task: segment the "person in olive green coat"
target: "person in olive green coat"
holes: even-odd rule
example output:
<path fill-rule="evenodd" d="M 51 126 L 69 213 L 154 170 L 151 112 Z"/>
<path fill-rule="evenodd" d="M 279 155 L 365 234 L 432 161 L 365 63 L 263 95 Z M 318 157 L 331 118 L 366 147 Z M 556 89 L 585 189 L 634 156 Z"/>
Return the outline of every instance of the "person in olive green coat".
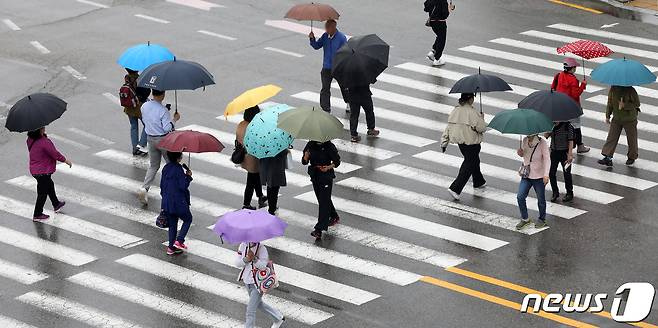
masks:
<path fill-rule="evenodd" d="M 608 96 L 608 101 L 606 111 L 606 121 L 610 126 L 606 142 L 602 149 L 603 158 L 597 162 L 602 165 L 609 166 L 613 166 L 612 159 L 623 128 L 627 136 L 628 150 L 626 165 L 631 166 L 638 157 L 638 136 L 637 132 L 638 116 L 640 109 L 640 100 L 635 88 L 628 86 L 611 86 Z"/>

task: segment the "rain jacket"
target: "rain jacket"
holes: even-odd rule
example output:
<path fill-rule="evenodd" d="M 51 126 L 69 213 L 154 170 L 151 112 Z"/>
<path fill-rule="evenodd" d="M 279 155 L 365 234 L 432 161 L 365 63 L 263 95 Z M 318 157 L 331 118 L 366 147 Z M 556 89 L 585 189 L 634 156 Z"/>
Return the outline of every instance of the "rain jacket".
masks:
<path fill-rule="evenodd" d="M 253 268 L 262 270 L 267 267 L 269 260 L 268 252 L 265 246 L 259 243 L 249 248 L 248 247 L 248 243 L 243 242 L 239 245 L 237 255 L 235 259 L 235 266 L 242 269 L 238 277 L 238 281 L 242 281 L 246 284 L 255 284 Z M 244 262 L 249 249 L 254 253 L 255 257 L 252 262 Z"/>
<path fill-rule="evenodd" d="M 457 106 L 451 113 L 448 119 L 448 124 L 444 132 L 443 131 L 441 146 L 443 147 L 447 147 L 449 143 L 470 145 L 482 143 L 483 138 L 483 134 L 488 126 L 478 111 L 471 105 L 466 104 L 461 106 Z"/>
<path fill-rule="evenodd" d="M 606 112 L 606 117 L 610 119 L 611 115 L 613 121 L 619 123 L 624 123 L 636 121 L 640 110 L 640 100 L 636 90 L 632 87 L 612 86 L 609 91 Z M 620 108 L 620 102 L 624 103 L 623 108 Z"/>
<path fill-rule="evenodd" d="M 445 21 L 448 17 L 450 13 L 448 2 L 447 0 L 426 0 L 424 3 L 424 11 L 428 13 L 430 22 L 441 21 Z"/>
<path fill-rule="evenodd" d="M 324 49 L 323 62 L 323 69 L 332 69 L 333 58 L 334 58 L 338 49 L 347 43 L 347 39 L 345 35 L 341 32 L 337 30 L 333 37 L 329 37 L 328 33 L 325 32 L 319 39 L 310 38 L 310 44 L 314 49 L 318 50 L 322 47 Z"/>
<path fill-rule="evenodd" d="M 58 151 L 51 140 L 44 135 L 37 140 L 30 138 L 27 139 L 27 145 L 29 152 L 29 170 L 32 175 L 51 174 L 55 172 L 57 161 L 61 162 L 65 162 L 66 158 Z"/>
<path fill-rule="evenodd" d="M 163 167 L 160 186 L 162 199 L 161 204 L 161 209 L 167 213 L 177 214 L 189 212 L 190 200 L 190 196 L 189 187 L 192 177 L 185 174 L 183 167 L 180 163 L 169 162 Z"/>
<path fill-rule="evenodd" d="M 251 154 L 246 153 L 243 162 L 239 165 L 249 173 L 259 173 L 259 160 Z M 238 124 L 236 131 L 236 140 L 242 145 L 244 145 L 244 138 L 246 131 L 247 125 L 248 127 L 249 122 L 243 120 L 243 121 Z"/>
<path fill-rule="evenodd" d="M 580 96 L 584 91 L 586 87 L 586 82 L 579 83 L 578 78 L 574 74 L 562 71 L 556 75 L 552 84 L 552 89 L 562 93 L 566 94 L 570 97 L 580 105 Z"/>

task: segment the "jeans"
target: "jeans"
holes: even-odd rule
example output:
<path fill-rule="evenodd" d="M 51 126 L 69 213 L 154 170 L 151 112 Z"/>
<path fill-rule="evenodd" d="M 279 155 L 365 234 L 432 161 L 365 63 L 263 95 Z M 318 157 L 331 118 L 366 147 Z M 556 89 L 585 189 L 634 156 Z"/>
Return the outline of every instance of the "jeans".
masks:
<path fill-rule="evenodd" d="M 320 105 L 323 110 L 327 112 L 331 112 L 331 106 L 330 102 L 331 94 L 331 84 L 333 80 L 333 77 L 330 69 L 323 68 L 321 71 L 321 76 L 322 88 L 320 94 Z M 340 88 L 343 99 L 346 99 L 346 96 L 342 87 Z"/>
<path fill-rule="evenodd" d="M 358 127 L 360 111 L 361 107 L 363 108 L 366 116 L 366 121 L 368 130 L 371 130 L 375 128 L 375 119 L 373 102 L 371 97 L 369 97 L 362 101 L 354 101 L 350 103 L 350 132 L 351 136 L 358 136 L 357 127 Z"/>
<path fill-rule="evenodd" d="M 263 197 L 262 186 L 261 187 L 260 174 L 258 173 L 247 173 L 247 179 L 244 194 L 243 206 L 250 206 L 252 197 L 254 192 L 255 192 L 258 198 Z"/>
<path fill-rule="evenodd" d="M 568 150 L 553 150 L 550 155 L 551 159 L 551 164 L 549 174 L 550 181 L 552 190 L 553 190 L 553 195 L 559 195 L 559 190 L 557 178 L 556 174 L 557 172 L 558 165 L 562 164 L 561 165 L 564 173 L 565 187 L 568 194 L 573 194 L 573 186 L 571 170 L 571 166 L 565 169 L 566 162 L 568 157 Z"/>
<path fill-rule="evenodd" d="M 602 155 L 610 157 L 613 157 L 623 128 L 624 132 L 625 131 L 627 139 L 628 149 L 627 158 L 633 160 L 638 159 L 638 138 L 637 127 L 638 121 L 626 122 L 621 123 L 613 121 L 611 121 L 608 134 L 607 139 L 602 149 Z"/>
<path fill-rule="evenodd" d="M 255 327 L 256 315 L 256 310 L 260 309 L 266 313 L 270 316 L 273 322 L 278 322 L 282 320 L 283 316 L 281 312 L 267 304 L 262 301 L 262 295 L 255 284 L 246 284 L 247 291 L 249 295 L 249 301 L 247 305 L 246 313 L 246 317 L 245 328 L 251 328 Z"/>
<path fill-rule="evenodd" d="M 457 177 L 450 187 L 451 190 L 458 194 L 460 194 L 468 181 L 472 175 L 474 187 L 479 187 L 485 184 L 486 182 L 481 172 L 479 155 L 481 148 L 480 144 L 469 145 L 459 144 L 459 148 L 464 158 Z"/>
<path fill-rule="evenodd" d="M 147 135 L 144 129 L 142 123 L 142 132 L 140 137 L 139 130 L 139 123 L 142 121 L 138 117 L 128 116 L 131 128 L 130 132 L 131 136 L 131 140 L 133 152 L 136 150 L 138 145 L 144 148 L 147 144 Z"/>
<path fill-rule="evenodd" d="M 49 197 L 54 208 L 60 203 L 56 195 L 54 183 L 52 179 L 52 174 L 43 174 L 41 175 L 36 175 L 32 176 L 37 180 L 37 197 L 33 216 L 37 216 L 43 214 L 43 208 L 47 199 Z"/>
<path fill-rule="evenodd" d="M 167 218 L 169 226 L 168 231 L 169 243 L 169 247 L 172 248 L 174 247 L 174 242 L 177 241 L 184 243 L 187 234 L 191 225 L 193 217 L 189 209 L 183 213 L 166 213 Z M 180 232 L 178 232 L 178 221 L 180 218 L 183 222 Z"/>
<path fill-rule="evenodd" d="M 277 209 L 278 201 L 278 194 L 280 189 L 279 185 L 275 187 L 267 187 L 268 210 L 270 214 L 274 215 Z"/>
<path fill-rule="evenodd" d="M 439 59 L 442 55 L 446 44 L 447 34 L 447 25 L 445 21 L 436 21 L 431 23 L 431 27 L 433 31 L 436 35 L 435 41 L 432 48 L 435 54 L 435 59 Z"/>
<path fill-rule="evenodd" d="M 537 198 L 539 213 L 539 220 L 544 221 L 546 214 L 546 210 L 545 187 L 543 179 L 532 179 L 522 178 L 519 187 L 517 195 L 517 200 L 522 220 L 528 220 L 528 212 L 526 202 L 530 189 L 534 188 Z"/>
<path fill-rule="evenodd" d="M 312 181 L 314 192 L 318 201 L 318 221 L 314 228 L 317 231 L 327 231 L 329 224 L 330 218 L 336 218 L 338 215 L 331 199 L 332 195 L 333 179 L 324 177 L 312 179 Z"/>
<path fill-rule="evenodd" d="M 148 150 L 149 160 L 150 164 L 145 177 L 144 182 L 142 187 L 147 190 L 149 190 L 161 165 L 161 160 L 164 159 L 166 164 L 168 163 L 168 159 L 166 155 L 166 151 L 157 148 L 158 143 L 165 137 L 161 137 L 147 136 L 148 144 Z"/>

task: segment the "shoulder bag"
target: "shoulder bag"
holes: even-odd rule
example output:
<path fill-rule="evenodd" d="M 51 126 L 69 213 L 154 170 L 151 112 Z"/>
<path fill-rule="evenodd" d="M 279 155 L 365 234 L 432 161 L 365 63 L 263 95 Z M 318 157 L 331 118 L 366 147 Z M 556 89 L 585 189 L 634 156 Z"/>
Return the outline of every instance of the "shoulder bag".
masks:
<path fill-rule="evenodd" d="M 525 163 L 522 164 L 518 171 L 519 175 L 520 176 L 525 179 L 529 178 L 531 171 L 531 165 L 532 159 L 537 148 L 541 142 L 541 139 L 535 147 L 534 147 L 530 157 L 528 165 L 525 165 Z"/>
<path fill-rule="evenodd" d="M 244 161 L 246 154 L 246 150 L 244 146 L 237 141 L 239 140 L 235 140 L 234 149 L 234 150 L 231 156 L 231 160 L 235 165 L 240 164 Z"/>

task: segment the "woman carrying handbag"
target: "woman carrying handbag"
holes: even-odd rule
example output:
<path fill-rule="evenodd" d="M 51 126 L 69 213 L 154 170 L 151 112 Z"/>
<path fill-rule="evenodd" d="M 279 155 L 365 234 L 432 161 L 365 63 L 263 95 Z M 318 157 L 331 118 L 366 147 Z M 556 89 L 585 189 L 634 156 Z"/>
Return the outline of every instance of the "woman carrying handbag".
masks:
<path fill-rule="evenodd" d="M 243 116 L 243 121 L 238 124 L 236 132 L 236 141 L 235 150 L 231 160 L 236 164 L 239 164 L 243 169 L 247 171 L 247 177 L 242 208 L 254 210 L 257 209 L 250 204 L 254 193 L 255 192 L 258 198 L 258 208 L 262 208 L 267 206 L 267 196 L 264 195 L 262 190 L 259 171 L 259 160 L 255 157 L 247 153 L 244 147 L 244 138 L 247 127 L 253 118 L 260 112 L 260 108 L 256 106 L 246 109 Z"/>
<path fill-rule="evenodd" d="M 517 200 L 521 216 L 521 221 L 516 225 L 516 229 L 521 230 L 532 222 L 528 217 L 528 212 L 526 202 L 530 189 L 534 188 L 537 198 L 539 213 L 538 221 L 535 224 L 535 228 L 539 229 L 547 226 L 546 221 L 546 210 L 545 187 L 549 180 L 549 171 L 551 162 L 549 149 L 547 141 L 536 135 L 526 136 L 522 141 L 521 146 L 516 153 L 523 158 L 523 164 L 519 169 L 519 173 L 521 180 L 517 195 Z"/>

